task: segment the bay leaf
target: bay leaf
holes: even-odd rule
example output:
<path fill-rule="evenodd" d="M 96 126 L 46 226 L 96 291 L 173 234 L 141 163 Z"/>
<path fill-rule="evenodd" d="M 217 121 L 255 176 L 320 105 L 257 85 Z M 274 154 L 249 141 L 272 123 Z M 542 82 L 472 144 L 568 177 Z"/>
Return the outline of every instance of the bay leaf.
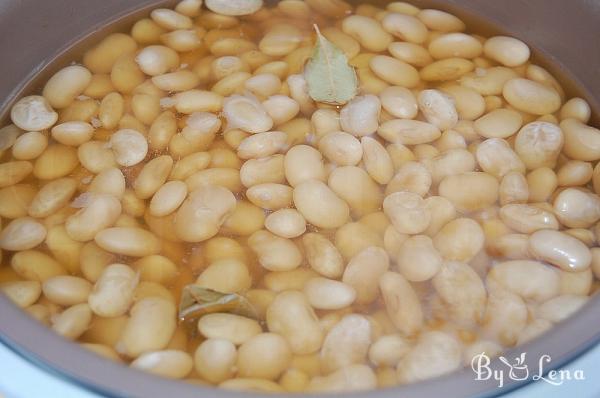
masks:
<path fill-rule="evenodd" d="M 195 331 L 195 322 L 204 315 L 212 313 L 230 313 L 258 320 L 258 313 L 251 303 L 243 296 L 232 293 L 224 293 L 202 287 L 197 285 L 192 284 L 184 287 L 182 291 L 178 314 L 179 320 L 189 326 L 191 332 Z"/>
<path fill-rule="evenodd" d="M 353 67 L 348 64 L 348 60 L 343 51 L 338 48 L 321 34 L 317 25 L 314 25 L 317 35 L 317 41 L 312 56 L 305 67 L 304 75 L 308 85 L 308 91 L 311 98 L 318 102 L 336 105 L 342 105 L 346 103 L 356 96 L 358 88 L 358 82 L 356 73 Z"/>

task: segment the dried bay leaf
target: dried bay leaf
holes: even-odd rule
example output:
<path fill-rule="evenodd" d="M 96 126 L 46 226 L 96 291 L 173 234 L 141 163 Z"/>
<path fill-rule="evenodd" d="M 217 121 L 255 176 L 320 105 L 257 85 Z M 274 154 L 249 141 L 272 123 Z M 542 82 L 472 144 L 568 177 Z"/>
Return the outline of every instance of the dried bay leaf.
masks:
<path fill-rule="evenodd" d="M 307 82 L 309 94 L 314 101 L 336 105 L 342 105 L 348 102 L 356 95 L 358 88 L 358 82 L 356 73 L 353 67 L 348 64 L 348 59 L 344 53 L 321 34 L 317 25 L 314 25 L 317 35 L 317 40 L 312 57 L 308 62 L 305 68 L 305 78 Z"/>
<path fill-rule="evenodd" d="M 239 315 L 258 320 L 259 319 L 257 311 L 247 299 L 240 295 L 232 293 L 224 293 L 202 287 L 197 285 L 192 284 L 184 287 L 181 297 L 178 315 L 180 321 L 187 325 L 192 333 L 195 332 L 196 327 L 195 322 L 204 315 L 212 313 L 229 313 Z"/>

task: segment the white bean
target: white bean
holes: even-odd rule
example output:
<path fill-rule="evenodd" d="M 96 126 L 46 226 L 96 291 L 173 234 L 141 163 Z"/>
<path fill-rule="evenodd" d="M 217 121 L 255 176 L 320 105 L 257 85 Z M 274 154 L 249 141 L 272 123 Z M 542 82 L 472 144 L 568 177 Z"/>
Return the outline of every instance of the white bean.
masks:
<path fill-rule="evenodd" d="M 146 352 L 131 362 L 130 366 L 136 369 L 145 371 L 158 376 L 174 379 L 182 379 L 190 373 L 193 367 L 193 361 L 191 356 L 187 352 L 176 350 L 165 350 L 159 351 Z"/>
<path fill-rule="evenodd" d="M 550 263 L 556 265 L 565 271 L 578 272 L 585 270 L 590 266 L 592 259 L 591 253 L 587 246 L 579 240 L 562 232 L 549 230 L 539 230 L 531 235 L 529 242 L 529 247 L 533 255 L 539 259 Z"/>
<path fill-rule="evenodd" d="M 347 307 L 353 303 L 356 297 L 356 292 L 354 288 L 346 283 L 330 279 L 318 277 L 307 281 L 304 287 L 304 292 L 313 308 L 317 309 L 334 310 Z"/>
<path fill-rule="evenodd" d="M 320 354 L 321 369 L 327 374 L 351 365 L 364 363 L 367 356 L 369 347 L 371 344 L 371 325 L 368 319 L 362 315 L 354 314 L 349 314 L 342 318 L 327 334 L 323 342 Z"/>
<path fill-rule="evenodd" d="M 51 107 L 47 100 L 41 96 L 29 96 L 21 99 L 11 108 L 11 119 L 14 124 L 23 130 L 30 131 L 39 131 L 47 129 L 53 126 L 58 119 L 58 115 Z"/>
<path fill-rule="evenodd" d="M 452 372 L 460 367 L 462 355 L 459 342 L 453 337 L 445 333 L 437 331 L 430 331 L 421 335 L 416 345 L 400 362 L 397 368 L 397 375 L 400 382 L 407 383 L 421 381 Z"/>
<path fill-rule="evenodd" d="M 133 294 L 138 282 L 138 278 L 135 272 L 129 266 L 122 264 L 112 264 L 105 268 L 100 276 L 88 298 L 88 302 L 93 312 L 99 316 L 108 317 L 114 317 L 122 315 L 127 312 L 133 301 Z"/>

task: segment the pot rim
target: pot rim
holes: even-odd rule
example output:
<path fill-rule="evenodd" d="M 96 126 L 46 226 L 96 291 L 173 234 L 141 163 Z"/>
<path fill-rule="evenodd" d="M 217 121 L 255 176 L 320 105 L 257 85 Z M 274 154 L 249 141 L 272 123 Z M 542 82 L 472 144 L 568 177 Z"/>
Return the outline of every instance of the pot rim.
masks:
<path fill-rule="evenodd" d="M 289 397 L 289 394 L 267 394 L 229 391 L 156 377 L 100 357 L 56 334 L 50 329 L 41 325 L 5 297 L 0 294 L 0 342 L 23 357 L 46 370 L 93 392 L 107 396 L 152 397 L 176 396 L 182 398 L 205 396 L 218 398 Z M 523 364 L 537 372 L 540 358 L 548 354 L 552 359 L 544 368 L 545 372 L 563 366 L 600 341 L 600 329 L 593 328 L 600 316 L 600 295 L 594 295 L 583 308 L 564 322 L 558 324 L 538 338 L 503 353 L 506 358 L 516 358 L 523 352 L 528 353 Z M 531 382 L 531 378 L 523 381 L 506 379 L 503 388 L 498 388 L 496 379 L 475 380 L 475 372 L 468 366 L 460 370 L 434 379 L 412 384 L 363 392 L 348 393 L 348 397 L 365 398 L 393 398 L 404 396 L 416 398 L 438 397 L 442 394 L 448 397 L 490 397 L 509 392 Z M 83 46 L 93 35 L 108 25 L 112 27 L 125 25 L 133 18 L 144 15 L 157 6 L 175 4 L 175 0 L 150 0 L 146 5 L 133 7 L 95 25 L 56 51 L 54 56 L 46 60 L 4 99 L 0 100 L 0 115 L 6 114 L 9 107 L 16 99 L 39 85 L 41 76 L 66 63 L 61 61 L 67 51 L 72 59 L 71 49 Z M 507 371 L 506 366 L 496 358 L 488 365 L 492 371 Z M 597 100 L 583 87 L 577 78 L 569 76 L 589 98 L 592 106 Z M 498 22 L 478 15 L 477 19 L 489 21 L 497 27 Z M 325 396 L 320 394 L 302 394 L 306 396 Z M 439 5 L 440 9 L 453 9 Z M 545 53 L 537 48 L 537 53 Z"/>

